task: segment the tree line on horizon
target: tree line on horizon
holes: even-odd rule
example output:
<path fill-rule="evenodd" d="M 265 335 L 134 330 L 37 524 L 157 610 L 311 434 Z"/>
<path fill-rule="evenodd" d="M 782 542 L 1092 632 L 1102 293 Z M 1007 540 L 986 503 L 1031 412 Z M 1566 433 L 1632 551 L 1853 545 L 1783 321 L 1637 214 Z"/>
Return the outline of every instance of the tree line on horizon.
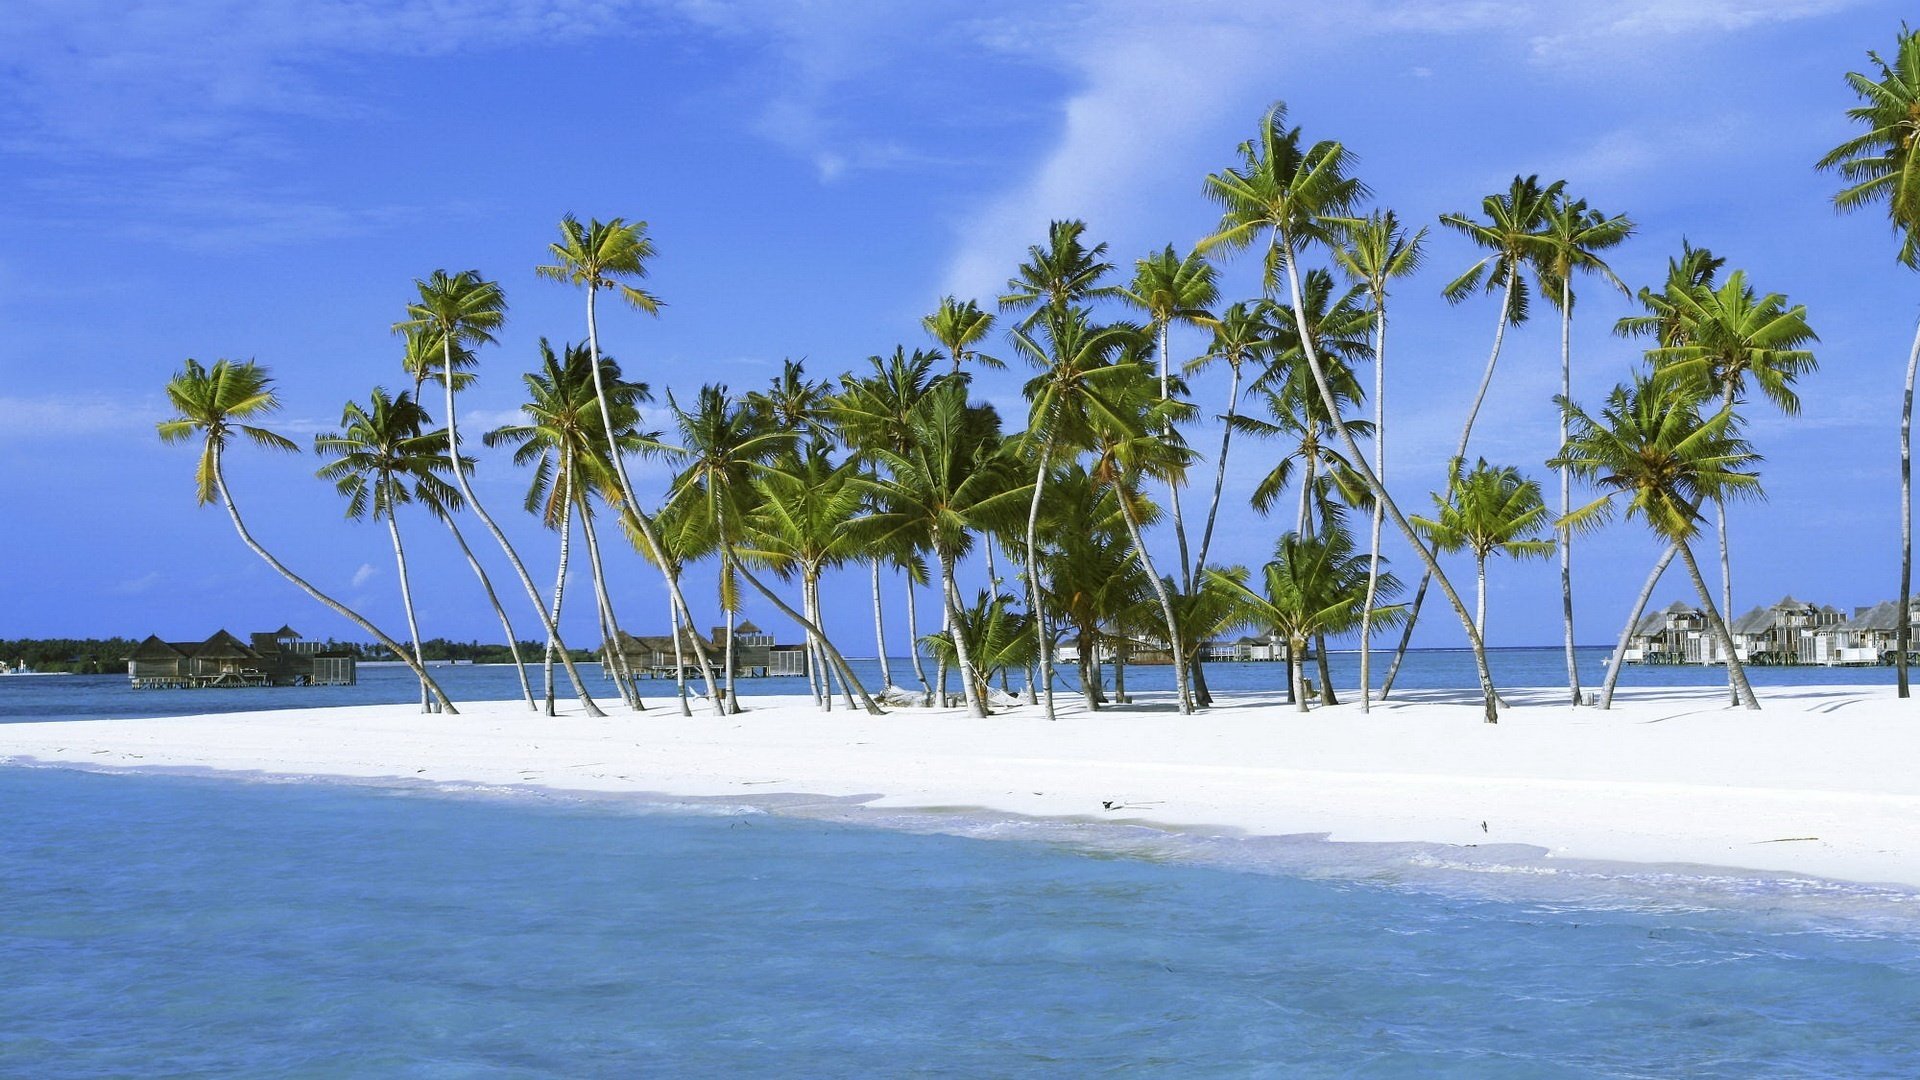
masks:
<path fill-rule="evenodd" d="M 220 466 L 235 436 L 273 451 L 301 448 L 257 422 L 279 406 L 268 371 L 253 361 L 188 362 L 166 387 L 176 415 L 158 426 L 166 441 L 199 440 L 198 500 L 222 504 L 248 548 L 415 668 L 424 708 L 456 711 L 426 669 L 400 524 L 409 506 L 450 530 L 510 642 L 518 641 L 503 590 L 540 626 L 546 712 L 553 713 L 557 664 L 589 714 L 601 715 L 557 629 L 578 528 L 603 642 L 622 637 L 601 541 L 647 560 L 666 584 L 681 713 L 690 715 L 689 670 L 720 713 L 736 710 L 731 656 L 711 656 L 683 580 L 690 564 L 712 561 L 727 650 L 745 591 L 757 593 L 804 632 L 814 699 L 882 711 L 823 628 L 820 580 L 829 568 L 867 567 L 882 676 L 892 690 L 880 580 L 904 577 L 910 659 L 923 701 L 948 700 L 950 671 L 971 714 L 982 717 L 1020 674 L 1026 698 L 1053 718 L 1056 647 L 1077 645 L 1080 691 L 1090 709 L 1124 698 L 1127 652 L 1146 641 L 1170 658 L 1182 714 L 1210 704 L 1200 646 L 1220 634 L 1256 629 L 1287 645 L 1289 698 L 1308 709 L 1307 657 L 1319 656 L 1321 702 L 1338 701 L 1325 667 L 1327 638 L 1359 636 L 1361 709 L 1375 701 L 1372 640 L 1379 629 L 1401 629 L 1378 694 L 1385 700 L 1429 596 L 1436 588 L 1469 639 L 1488 723 L 1500 705 L 1485 651 L 1487 566 L 1495 558 L 1559 558 L 1569 701 L 1585 700 L 1573 652 L 1573 542 L 1617 517 L 1640 520 L 1665 544 L 1621 636 L 1599 703 L 1609 705 L 1628 635 L 1673 559 L 1681 562 L 1724 654 L 1733 702 L 1759 708 L 1733 646 L 1726 503 L 1759 494 L 1759 454 L 1743 433 L 1755 405 L 1798 413 L 1797 382 L 1817 368 L 1807 311 L 1707 249 L 1685 244 L 1614 331 L 1646 341 L 1643 368 L 1592 405 L 1570 396 L 1576 285 L 1629 290 L 1605 262 L 1635 226 L 1576 197 L 1567 181 L 1520 175 L 1471 211 L 1438 218 L 1484 253 L 1442 287 L 1456 305 L 1486 297 L 1495 316 L 1490 353 L 1454 448 L 1422 514 L 1405 512 L 1389 492 L 1385 390 L 1390 295 L 1424 265 L 1426 233 L 1376 205 L 1342 142 L 1309 140 L 1277 103 L 1202 190 L 1221 210 L 1217 226 L 1184 253 L 1169 243 L 1122 274 L 1080 220 L 1055 220 L 991 306 L 948 295 L 924 320 L 926 347 L 898 346 L 828 380 L 789 360 L 767 386 L 740 393 L 720 382 L 662 396 L 669 430 L 641 430 L 653 392 L 602 348 L 597 310 L 603 294 L 648 315 L 662 306 L 642 285 L 656 254 L 644 221 L 564 218 L 537 275 L 584 291 L 585 341 L 540 343 L 518 422 L 479 434 L 530 475 L 523 507 L 556 535 L 558 574 L 545 594 L 468 479 L 477 462 L 454 408 L 507 315 L 504 289 L 475 270 L 426 275 L 394 327 L 409 385 L 346 404 L 339 429 L 313 440 L 349 516 L 383 524 L 393 549 L 408 631 L 404 645 L 282 564 L 247 529 Z M 1886 204 L 1904 266 L 1920 269 L 1920 34 L 1902 27 L 1895 56 L 1847 79 L 1862 101 L 1847 117 L 1865 128 L 1816 163 L 1842 177 L 1839 211 Z M 1556 507 L 1522 467 L 1470 457 L 1471 437 L 1510 327 L 1526 322 L 1542 299 L 1559 319 L 1561 357 Z M 1283 515 L 1270 561 L 1253 568 L 1209 562 L 1235 436 L 1266 446 L 1271 466 L 1245 498 L 1261 515 Z M 1226 369 L 1211 479 L 1185 433 L 1202 408 L 1196 378 Z M 972 395 L 974 371 L 1025 364 L 1025 417 L 1006 417 Z M 1920 336 L 1915 336 L 1901 414 L 1902 597 L 1911 591 L 1910 419 Z M 1260 259 L 1260 294 L 1226 301 L 1216 262 L 1251 253 Z M 1380 551 L 1389 525 L 1421 564 L 1409 601 Z M 500 589 L 462 527 L 469 514 L 494 541 L 512 574 Z M 673 477 L 663 492 L 637 491 L 627 466 L 634 457 L 663 461 Z M 1476 587 L 1471 607 L 1440 561 L 1455 552 L 1471 561 Z M 606 651 L 623 701 L 643 706 L 623 649 Z M 1199 357 L 1173 357 L 1169 330 L 1192 327 L 1208 340 Z M 1718 552 L 1718 598 L 1693 548 L 1707 530 Z M 915 592 L 932 589 L 940 629 L 921 635 Z M 978 550 L 986 580 L 968 593 L 957 568 Z M 1898 693 L 1906 697 L 1909 629 L 1901 606 Z M 540 708 L 518 647 L 512 650 L 528 707 Z M 1097 657 L 1104 646 L 1117 655 L 1111 699 Z M 1169 540 L 1177 557 L 1156 556 L 1150 532 Z M 1575 480 L 1595 495 L 1573 505 Z"/>

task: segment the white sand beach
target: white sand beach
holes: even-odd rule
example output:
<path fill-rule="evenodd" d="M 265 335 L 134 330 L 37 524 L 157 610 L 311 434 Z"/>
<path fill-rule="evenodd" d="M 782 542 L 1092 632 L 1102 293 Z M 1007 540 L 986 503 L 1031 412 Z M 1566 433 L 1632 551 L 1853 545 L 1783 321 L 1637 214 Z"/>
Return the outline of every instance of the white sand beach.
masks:
<path fill-rule="evenodd" d="M 1766 691 L 1761 713 L 1726 708 L 1724 691 L 1664 688 L 1624 694 L 1610 713 L 1557 704 L 1558 691 L 1514 692 L 1498 726 L 1483 725 L 1477 704 L 1460 695 L 1414 692 L 1366 715 L 1353 703 L 1301 714 L 1284 705 L 1229 702 L 1190 718 L 1151 703 L 1087 714 L 1074 699 L 1057 723 L 1024 706 L 980 721 L 955 710 L 896 710 L 881 718 L 839 709 L 825 715 L 801 698 L 743 698 L 750 711 L 728 718 L 667 708 L 588 719 L 575 706 L 557 719 L 534 715 L 518 702 L 463 705 L 458 716 L 423 715 L 412 705 L 284 710 L 204 717 L 0 724 L 0 760 L 137 768 L 173 767 L 725 797 L 790 792 L 864 797 L 886 807 L 977 807 L 1023 815 L 1073 817 L 1276 835 L 1324 833 L 1336 840 L 1538 844 L 1556 857 L 1706 864 L 1920 887 L 1920 702 L 1899 702 L 1889 688 L 1803 687 Z"/>

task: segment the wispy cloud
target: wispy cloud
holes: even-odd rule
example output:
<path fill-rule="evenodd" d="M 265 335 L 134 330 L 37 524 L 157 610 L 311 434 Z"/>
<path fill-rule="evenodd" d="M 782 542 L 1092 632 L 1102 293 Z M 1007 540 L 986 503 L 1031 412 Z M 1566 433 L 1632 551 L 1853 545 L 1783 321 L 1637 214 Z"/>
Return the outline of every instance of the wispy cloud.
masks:
<path fill-rule="evenodd" d="M 363 563 L 353 574 L 351 578 L 351 585 L 355 588 L 361 587 L 378 576 L 379 571 L 370 563 Z"/>
<path fill-rule="evenodd" d="M 156 420 L 165 413 L 159 402 L 134 402 L 95 397 L 69 399 L 17 396 L 0 396 L 0 441 L 19 441 L 91 437 L 107 434 L 135 434 L 151 438 Z"/>

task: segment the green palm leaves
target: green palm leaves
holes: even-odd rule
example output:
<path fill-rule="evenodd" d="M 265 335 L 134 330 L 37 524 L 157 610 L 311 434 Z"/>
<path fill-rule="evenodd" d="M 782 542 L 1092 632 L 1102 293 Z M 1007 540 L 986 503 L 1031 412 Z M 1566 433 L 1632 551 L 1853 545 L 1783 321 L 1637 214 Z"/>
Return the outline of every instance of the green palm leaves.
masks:
<path fill-rule="evenodd" d="M 1108 248 L 1104 242 L 1088 248 L 1081 239 L 1087 224 L 1077 220 L 1050 222 L 1047 244 L 1029 246 L 1029 261 L 1020 265 L 999 300 L 1000 309 L 1008 312 L 1030 311 L 1019 327 L 1026 330 L 1045 315 L 1064 311 L 1071 306 L 1116 295 L 1116 288 L 1098 284 L 1114 267 L 1104 260 Z"/>
<path fill-rule="evenodd" d="M 439 475 L 452 469 L 444 430 L 426 431 L 430 416 L 406 391 L 394 396 L 376 386 L 366 407 L 351 401 L 344 408 L 339 432 L 315 437 L 315 453 L 335 458 L 316 473 L 321 479 L 333 482 L 337 491 L 348 500 L 346 515 L 357 520 L 370 514 L 377 520 L 390 517 L 398 507 L 419 500 L 442 508 L 458 505 L 459 492 Z"/>
<path fill-rule="evenodd" d="M 220 359 L 209 368 L 190 358 L 181 372 L 169 381 L 164 391 L 177 416 L 157 424 L 159 438 L 168 443 L 182 442 L 197 435 L 203 436 L 203 449 L 195 475 L 196 501 L 203 506 L 218 498 L 219 456 L 235 433 L 264 448 L 298 453 L 297 444 L 267 429 L 243 421 L 277 412 L 279 404 L 266 371 L 251 360 L 241 363 Z"/>
<path fill-rule="evenodd" d="M 952 374 L 960 375 L 964 361 L 970 360 L 981 366 L 993 369 L 1004 369 L 1005 363 L 980 352 L 974 347 L 985 338 L 995 322 L 993 314 L 982 310 L 974 299 L 961 302 L 950 295 L 942 298 L 935 311 L 922 319 L 922 327 L 945 351 L 952 363 Z"/>
<path fill-rule="evenodd" d="M 1819 339 L 1808 324 L 1805 305 L 1789 305 L 1781 293 L 1758 294 L 1748 282 L 1744 271 L 1736 271 L 1717 289 L 1705 285 L 1682 289 L 1668 297 L 1678 340 L 1650 351 L 1649 357 L 1676 377 L 1692 382 L 1705 393 L 1721 395 L 1730 403 L 1740 398 L 1750 379 L 1784 414 L 1797 415 L 1800 402 L 1791 385 L 1818 365 L 1812 352 L 1802 347 Z"/>
<path fill-rule="evenodd" d="M 1526 321 L 1529 306 L 1528 289 L 1521 271 L 1551 258 L 1552 246 L 1547 234 L 1549 218 L 1565 187 L 1565 181 L 1555 181 L 1542 187 L 1537 176 L 1515 177 L 1506 192 L 1489 195 L 1482 200 L 1483 221 L 1462 213 L 1441 214 L 1440 222 L 1489 252 L 1443 289 L 1448 301 L 1458 303 L 1481 289 L 1506 292 L 1502 317 L 1514 325 Z"/>
<path fill-rule="evenodd" d="M 1867 129 L 1822 156 L 1816 167 L 1837 172 L 1848 185 L 1833 196 L 1834 205 L 1844 213 L 1883 202 L 1888 208 L 1891 224 L 1902 239 L 1898 259 L 1909 268 L 1920 268 L 1920 160 L 1914 153 L 1920 141 L 1920 32 L 1902 26 L 1893 60 L 1889 62 L 1876 52 L 1867 53 L 1879 77 L 1852 71 L 1846 79 L 1863 103 L 1847 112 L 1848 118 Z"/>
<path fill-rule="evenodd" d="M 663 302 L 641 288 L 627 284 L 623 279 L 639 280 L 648 276 L 647 262 L 655 256 L 654 244 L 646 235 L 648 225 L 643 221 L 628 222 L 618 216 L 604 223 L 595 219 L 584 225 L 572 214 L 565 215 L 560 223 L 561 239 L 548 246 L 554 262 L 537 266 L 534 271 L 542 278 L 595 289 L 614 288 L 625 302 L 647 314 L 657 314 Z"/>
<path fill-rule="evenodd" d="M 1447 494 L 1434 493 L 1435 517 L 1413 519 L 1431 539 L 1437 551 L 1470 551 L 1475 559 L 1478 587 L 1476 624 L 1485 634 L 1486 564 L 1492 556 L 1503 554 L 1515 559 L 1542 558 L 1554 552 L 1557 544 L 1541 537 L 1548 531 L 1553 519 L 1543 500 L 1539 482 L 1525 479 L 1515 467 L 1492 467 L 1482 458 L 1470 472 L 1450 478 Z"/>

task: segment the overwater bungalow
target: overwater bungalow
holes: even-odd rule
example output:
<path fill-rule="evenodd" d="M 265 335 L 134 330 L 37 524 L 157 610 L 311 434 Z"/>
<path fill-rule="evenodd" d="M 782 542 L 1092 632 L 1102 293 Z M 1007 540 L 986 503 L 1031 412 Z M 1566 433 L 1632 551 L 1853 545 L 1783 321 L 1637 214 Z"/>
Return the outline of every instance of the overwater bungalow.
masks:
<path fill-rule="evenodd" d="M 683 628 L 677 658 L 673 636 L 669 635 L 634 635 L 620 631 L 621 650 L 627 664 L 636 675 L 652 678 L 673 678 L 677 664 L 684 665 L 687 676 L 698 675 L 699 666 L 694 644 L 697 636 Z M 804 650 L 799 646 L 777 646 L 773 636 L 745 620 L 735 628 L 733 666 L 735 676 L 756 677 L 805 673 Z M 724 662 L 727 638 L 727 627 L 712 627 L 710 636 L 698 639 L 716 668 Z M 603 643 L 602 660 L 608 658 L 608 650 Z M 793 661 L 794 655 L 801 657 L 798 666 Z"/>
<path fill-rule="evenodd" d="M 135 688 L 187 688 L 255 686 L 352 685 L 357 681 L 356 658 L 350 653 L 305 640 L 289 626 L 277 630 L 250 634 L 247 642 L 222 629 L 201 642 L 167 642 L 153 635 L 141 642 L 127 659 L 129 679 Z"/>
<path fill-rule="evenodd" d="M 1899 603 L 1896 599 L 1856 608 L 1852 617 L 1822 633 L 1817 640 L 1815 662 L 1830 666 L 1856 666 L 1892 663 L 1897 651 Z M 1909 600 L 1909 624 L 1920 629 L 1920 596 Z"/>

